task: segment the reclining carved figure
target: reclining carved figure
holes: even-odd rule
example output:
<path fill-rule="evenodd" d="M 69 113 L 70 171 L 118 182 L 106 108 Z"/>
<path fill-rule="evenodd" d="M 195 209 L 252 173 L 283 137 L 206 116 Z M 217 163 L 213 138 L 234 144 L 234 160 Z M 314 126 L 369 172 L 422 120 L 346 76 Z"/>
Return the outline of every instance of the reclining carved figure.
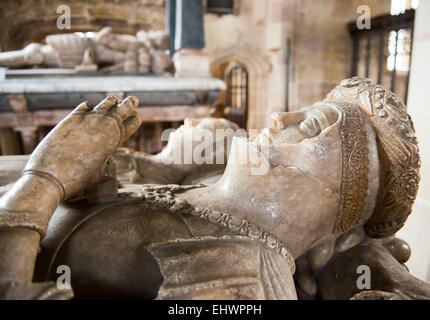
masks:
<path fill-rule="evenodd" d="M 115 98 L 107 98 L 93 109 L 84 102 L 52 130 L 32 154 L 21 177 L 0 200 L 0 292 L 3 298 L 71 298 L 72 292 L 55 286 L 57 266 L 66 265 L 71 269 L 73 292 L 77 298 L 232 299 L 286 299 L 309 298 L 336 299 L 422 299 L 430 297 L 430 286 L 409 274 L 402 264 L 408 258 L 409 248 L 394 236 L 406 221 L 416 196 L 419 179 L 419 155 L 412 122 L 403 104 L 391 93 L 367 79 L 353 78 L 345 80 L 322 101 L 296 112 L 273 114 L 274 127 L 252 138 L 234 137 L 224 173 L 216 183 L 205 185 L 129 185 L 114 192 L 96 191 L 98 201 L 88 201 L 78 195 L 103 178 L 108 172 L 110 155 L 141 124 L 135 112 L 136 102 L 131 96 L 119 103 Z M 370 290 L 356 288 L 356 269 L 360 265 L 368 265 L 375 280 Z M 254 161 L 240 162 L 242 154 L 252 154 Z M 38 257 L 39 242 L 42 238 L 42 249 Z"/>
<path fill-rule="evenodd" d="M 228 154 L 233 136 L 238 133 L 239 127 L 231 121 L 221 118 L 205 118 L 195 119 L 187 118 L 178 129 L 166 131 L 169 137 L 162 137 L 163 139 L 167 138 L 167 144 L 160 153 L 154 155 L 127 148 L 118 148 L 113 156 L 117 181 L 121 184 L 139 183 L 144 184 L 194 184 L 214 182 L 220 178 L 225 168 Z M 31 155 L 20 155 L 16 156 L 0 156 L 0 196 L 7 192 L 19 178 L 28 160 Z M 182 159 L 175 161 L 176 155 L 183 155 L 186 151 L 186 145 L 190 146 L 190 153 L 194 153 L 199 148 L 207 152 L 209 161 L 197 163 L 192 156 L 186 164 Z"/>
<path fill-rule="evenodd" d="M 233 136 L 238 133 L 239 127 L 234 123 L 226 119 L 214 118 L 191 119 L 186 118 L 183 125 L 169 134 L 166 145 L 160 153 L 153 155 L 142 152 L 135 152 L 129 149 L 122 149 L 114 154 L 117 177 L 120 182 L 126 183 L 163 184 L 194 184 L 215 182 L 222 174 L 225 168 Z M 194 154 L 200 150 L 205 151 L 204 157 L 207 161 L 199 162 L 197 157 L 184 158 L 185 153 Z"/>
<path fill-rule="evenodd" d="M 92 72 L 96 71 L 107 72 L 119 72 L 164 75 L 170 74 L 173 67 L 172 59 L 166 52 L 169 46 L 167 35 L 161 31 L 140 31 L 135 35 L 112 34 L 112 27 L 105 27 L 91 37 L 72 33 L 48 35 L 45 39 L 46 44 L 32 43 L 20 50 L 0 52 L 0 66 L 11 68 L 47 67 L 52 68 L 71 68 L 81 72 Z"/>

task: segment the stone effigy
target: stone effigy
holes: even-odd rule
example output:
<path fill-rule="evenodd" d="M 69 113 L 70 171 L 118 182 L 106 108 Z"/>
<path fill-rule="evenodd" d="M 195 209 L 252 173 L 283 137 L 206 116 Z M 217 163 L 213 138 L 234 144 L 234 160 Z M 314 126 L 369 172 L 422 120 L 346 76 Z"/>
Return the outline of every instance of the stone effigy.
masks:
<path fill-rule="evenodd" d="M 45 39 L 46 45 L 31 43 L 21 50 L 5 52 L 0 52 L 0 66 L 14 68 L 48 67 L 71 68 L 79 72 L 119 72 L 163 75 L 172 71 L 173 66 L 171 57 L 166 51 L 169 47 L 167 35 L 161 31 L 139 31 L 136 36 L 128 35 L 114 34 L 111 27 L 105 27 L 91 37 L 75 34 L 66 34 L 48 35 Z"/>
<path fill-rule="evenodd" d="M 116 178 L 120 184 L 130 184 L 134 183 L 147 184 L 194 184 L 215 182 L 221 177 L 226 165 L 228 153 L 230 149 L 232 139 L 239 128 L 234 122 L 221 118 L 202 118 L 196 119 L 186 118 L 183 125 L 169 134 L 166 145 L 161 152 L 155 155 L 137 151 L 127 148 L 118 148 L 113 157 L 115 164 Z M 0 156 L 0 196 L 9 190 L 20 176 L 30 155 L 21 155 L 17 156 Z M 174 158 L 176 154 L 182 154 L 185 150 L 185 145 L 190 144 L 192 153 L 202 142 L 206 142 L 205 149 L 211 151 L 211 163 L 196 163 L 192 157 L 191 162 L 186 164 L 182 160 L 175 162 Z M 222 135 L 216 135 L 217 130 L 221 130 Z M 207 135 L 209 139 L 204 140 Z"/>
<path fill-rule="evenodd" d="M 395 237 L 410 213 L 419 182 L 419 155 L 412 122 L 404 107 L 392 93 L 366 79 L 353 78 L 345 80 L 322 101 L 296 112 L 273 114 L 274 127 L 250 138 L 234 137 L 224 173 L 217 182 L 206 185 L 127 185 L 117 190 L 109 158 L 118 146 L 141 125 L 135 111 L 138 102 L 132 96 L 120 102 L 113 98 L 107 98 L 94 108 L 85 103 L 81 104 L 46 137 L 32 154 L 21 177 L 0 200 L 0 292 L 3 298 L 71 298 L 72 289 L 60 289 L 55 284 L 57 266 L 68 266 L 72 273 L 72 287 L 76 298 L 241 299 L 429 299 L 430 286 L 412 276 L 403 265 L 410 255 L 409 246 Z M 357 268 L 365 264 L 373 271 L 371 289 L 357 287 Z M 252 161 L 240 161 L 244 154 L 251 155 Z M 36 262 L 40 240 L 42 249 Z"/>
<path fill-rule="evenodd" d="M 117 177 L 120 182 L 125 183 L 156 184 L 190 184 L 209 183 L 218 179 L 222 174 L 226 166 L 227 158 L 231 145 L 231 141 L 239 128 L 236 124 L 228 120 L 220 118 L 211 118 L 193 119 L 187 118 L 181 126 L 169 134 L 167 144 L 160 153 L 153 155 L 140 152 L 136 152 L 129 149 L 122 149 L 117 151 L 114 155 Z M 187 150 L 189 145 L 191 154 L 196 152 L 196 148 L 202 148 L 211 155 L 205 158 L 210 161 L 198 163 L 191 156 L 187 164 L 183 156 Z M 174 160 L 176 155 L 179 155 L 178 159 Z M 217 132 L 223 133 L 217 136 Z"/>

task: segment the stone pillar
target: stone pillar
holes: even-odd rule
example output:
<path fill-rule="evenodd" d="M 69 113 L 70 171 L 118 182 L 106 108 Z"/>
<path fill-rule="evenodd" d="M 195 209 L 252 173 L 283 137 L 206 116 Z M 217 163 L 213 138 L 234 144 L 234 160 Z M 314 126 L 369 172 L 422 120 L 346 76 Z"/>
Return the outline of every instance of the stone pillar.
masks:
<path fill-rule="evenodd" d="M 34 125 L 32 112 L 29 109 L 25 95 L 19 94 L 15 94 L 6 96 L 13 110 L 17 116 L 17 125 L 13 127 L 13 130 L 21 134 L 22 150 L 24 154 L 30 154 L 34 149 L 36 145 L 37 141 L 37 126 Z"/>
<path fill-rule="evenodd" d="M 0 129 L 0 141 L 1 155 L 18 155 L 21 153 L 20 146 L 19 137 L 16 132 L 9 128 L 4 128 Z"/>
<path fill-rule="evenodd" d="M 396 236 L 407 241 L 410 245 L 412 249 L 412 254 L 410 259 L 406 264 L 413 275 L 424 281 L 430 282 L 430 253 L 428 249 L 428 244 L 430 241 L 430 234 L 428 231 L 430 223 L 430 128 L 430 115 L 428 107 L 429 95 L 430 71 L 430 65 L 428 61 L 430 54 L 430 39 L 429 35 L 430 25 L 430 1 L 420 1 L 416 14 L 413 42 L 412 60 L 407 107 L 415 126 L 417 139 L 418 139 L 421 159 L 422 163 L 420 172 L 421 178 L 417 198 L 414 204 L 413 210 L 404 227 L 398 232 Z"/>
<path fill-rule="evenodd" d="M 174 20 L 174 47 L 175 53 L 173 59 L 176 71 L 175 75 L 181 77 L 210 77 L 210 68 L 209 57 L 203 50 L 205 44 L 204 40 L 203 17 L 203 9 L 201 0 L 170 0 L 168 14 L 170 18 L 169 31 L 172 31 L 172 24 Z M 174 19 L 172 9 L 173 2 L 175 5 Z"/>
<path fill-rule="evenodd" d="M 20 133 L 21 137 L 23 153 L 26 154 L 31 154 L 36 146 L 37 140 L 37 127 L 33 126 L 29 126 L 31 127 L 15 127 L 14 130 Z"/>

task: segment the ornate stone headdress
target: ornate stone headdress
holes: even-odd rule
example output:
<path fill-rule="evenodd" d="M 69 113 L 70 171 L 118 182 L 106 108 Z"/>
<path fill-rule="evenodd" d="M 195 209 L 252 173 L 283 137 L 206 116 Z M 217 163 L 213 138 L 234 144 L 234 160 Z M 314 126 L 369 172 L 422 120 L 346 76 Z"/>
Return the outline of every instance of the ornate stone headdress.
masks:
<path fill-rule="evenodd" d="M 388 237 L 396 233 L 404 224 L 411 211 L 418 191 L 420 159 L 418 147 L 413 124 L 404 104 L 391 92 L 376 84 L 372 80 L 355 77 L 343 81 L 330 93 L 324 101 L 339 104 L 352 104 L 360 107 L 369 118 L 376 133 L 381 171 L 380 184 L 375 210 L 364 226 L 368 236 L 376 238 Z M 354 224 L 361 216 L 362 212 L 354 204 L 350 206 L 353 212 L 345 212 L 344 224 L 341 230 L 354 225 L 345 226 L 345 224 Z M 365 185 L 359 182 L 360 177 L 356 177 L 356 185 L 360 194 L 356 194 L 361 201 L 357 204 L 362 207 L 362 189 L 368 184 L 365 178 Z M 349 132 L 354 131 L 354 128 L 349 128 Z M 345 177 L 345 170 L 343 180 L 351 178 Z M 351 143 L 349 140 L 341 143 Z M 368 157 L 366 152 L 362 157 Z"/>

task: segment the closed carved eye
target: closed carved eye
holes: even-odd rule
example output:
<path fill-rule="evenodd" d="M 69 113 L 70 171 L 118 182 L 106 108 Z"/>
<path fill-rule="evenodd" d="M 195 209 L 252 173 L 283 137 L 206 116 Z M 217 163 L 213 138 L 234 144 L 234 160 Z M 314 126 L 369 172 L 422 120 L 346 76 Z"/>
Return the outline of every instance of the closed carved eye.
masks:
<path fill-rule="evenodd" d="M 312 137 L 316 136 L 321 132 L 323 128 L 322 129 L 319 122 L 316 118 L 312 117 L 313 118 L 308 118 L 301 122 L 299 126 L 300 130 L 304 133 L 310 137 Z"/>

